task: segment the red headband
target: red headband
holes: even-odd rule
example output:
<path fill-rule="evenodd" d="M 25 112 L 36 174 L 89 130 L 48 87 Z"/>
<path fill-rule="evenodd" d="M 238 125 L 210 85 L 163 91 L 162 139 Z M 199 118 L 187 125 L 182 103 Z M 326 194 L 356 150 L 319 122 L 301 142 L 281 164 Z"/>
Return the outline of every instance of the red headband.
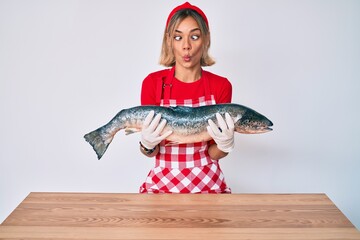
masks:
<path fill-rule="evenodd" d="M 197 12 L 204 20 L 208 28 L 208 21 L 206 16 L 203 11 L 199 8 L 195 6 L 190 4 L 189 2 L 185 2 L 185 3 L 174 8 L 170 13 L 167 19 L 166 26 L 167 29 L 169 23 L 171 19 L 177 11 L 184 9 L 191 9 Z"/>

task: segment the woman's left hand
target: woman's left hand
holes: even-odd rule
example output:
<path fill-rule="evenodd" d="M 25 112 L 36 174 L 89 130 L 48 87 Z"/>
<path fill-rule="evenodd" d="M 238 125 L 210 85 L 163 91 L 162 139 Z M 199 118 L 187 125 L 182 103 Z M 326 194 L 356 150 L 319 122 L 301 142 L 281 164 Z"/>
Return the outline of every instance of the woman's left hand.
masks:
<path fill-rule="evenodd" d="M 234 122 L 229 113 L 225 113 L 225 121 L 224 118 L 218 113 L 216 113 L 216 115 L 217 121 L 219 126 L 218 126 L 210 119 L 208 120 L 209 126 L 207 126 L 207 130 L 210 136 L 213 138 L 217 145 L 218 149 L 226 153 L 228 153 L 232 151 L 234 147 Z"/>

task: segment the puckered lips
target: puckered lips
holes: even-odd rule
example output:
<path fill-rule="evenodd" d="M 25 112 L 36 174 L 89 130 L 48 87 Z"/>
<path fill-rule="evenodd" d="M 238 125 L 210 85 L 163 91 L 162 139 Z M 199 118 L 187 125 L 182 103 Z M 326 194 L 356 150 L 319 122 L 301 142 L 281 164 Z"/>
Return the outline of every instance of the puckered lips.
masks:
<path fill-rule="evenodd" d="M 188 55 L 184 55 L 183 58 L 184 62 L 190 62 L 191 60 L 191 56 L 187 54 Z"/>

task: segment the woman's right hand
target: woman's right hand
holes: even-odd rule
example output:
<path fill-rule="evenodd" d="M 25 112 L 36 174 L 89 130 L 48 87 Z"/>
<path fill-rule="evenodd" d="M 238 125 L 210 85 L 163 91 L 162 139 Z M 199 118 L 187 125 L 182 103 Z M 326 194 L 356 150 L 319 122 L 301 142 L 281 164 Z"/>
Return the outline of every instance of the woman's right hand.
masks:
<path fill-rule="evenodd" d="M 160 135 L 164 128 L 166 124 L 166 119 L 164 119 L 160 122 L 161 118 L 161 114 L 157 114 L 154 119 L 155 112 L 152 110 L 147 116 L 144 121 L 143 126 L 141 132 L 141 143 L 145 148 L 150 149 L 154 149 L 161 141 L 165 139 L 171 134 L 172 134 L 172 131 L 168 131 L 161 135 Z"/>

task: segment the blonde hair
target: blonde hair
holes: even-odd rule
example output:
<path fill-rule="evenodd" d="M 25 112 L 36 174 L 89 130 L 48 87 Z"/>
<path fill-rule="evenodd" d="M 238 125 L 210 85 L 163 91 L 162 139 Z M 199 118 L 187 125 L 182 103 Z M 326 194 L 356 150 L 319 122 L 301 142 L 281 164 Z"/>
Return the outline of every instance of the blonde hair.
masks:
<path fill-rule="evenodd" d="M 195 19 L 199 26 L 201 32 L 201 36 L 205 39 L 203 46 L 203 55 L 201 58 L 201 66 L 210 66 L 216 63 L 211 56 L 210 58 L 208 51 L 210 47 L 210 34 L 208 26 L 202 17 L 195 11 L 191 9 L 184 9 L 180 10 L 174 14 L 164 32 L 161 52 L 160 59 L 159 63 L 164 66 L 171 67 L 175 65 L 175 57 L 172 51 L 172 40 L 171 36 L 175 29 L 182 20 L 189 16 Z"/>

